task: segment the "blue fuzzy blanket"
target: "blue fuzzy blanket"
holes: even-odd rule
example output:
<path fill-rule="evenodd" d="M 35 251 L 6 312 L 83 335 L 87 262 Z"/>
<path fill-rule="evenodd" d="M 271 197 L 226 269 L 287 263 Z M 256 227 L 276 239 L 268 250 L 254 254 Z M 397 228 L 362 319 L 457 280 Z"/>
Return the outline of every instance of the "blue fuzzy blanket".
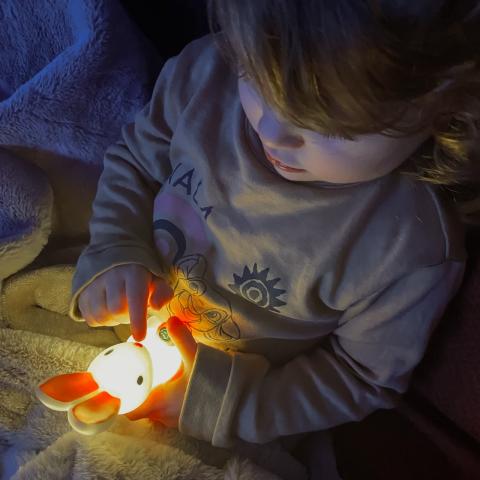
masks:
<path fill-rule="evenodd" d="M 104 149 L 118 138 L 120 129 L 147 100 L 160 65 L 160 60 L 152 47 L 133 24 L 117 1 L 106 0 L 1 0 L 0 8 L 0 144 L 32 147 L 74 157 L 84 162 L 101 163 Z"/>
<path fill-rule="evenodd" d="M 147 102 L 163 60 L 128 16 L 118 0 L 0 0 L 0 280 L 27 266 L 38 256 L 53 237 L 62 239 L 65 244 L 78 244 L 88 238 L 88 220 L 105 149 L 119 139 L 122 126 L 132 120 L 135 114 Z"/>

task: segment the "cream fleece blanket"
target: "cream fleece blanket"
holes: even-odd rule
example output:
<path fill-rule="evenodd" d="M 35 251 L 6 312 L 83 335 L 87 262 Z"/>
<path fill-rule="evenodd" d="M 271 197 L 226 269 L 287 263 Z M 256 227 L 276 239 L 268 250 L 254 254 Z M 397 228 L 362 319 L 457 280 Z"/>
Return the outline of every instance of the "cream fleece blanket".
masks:
<path fill-rule="evenodd" d="M 72 265 L 58 265 L 16 274 L 4 281 L 0 296 L 0 452 L 3 446 L 4 478 L 21 479 L 134 479 L 226 479 L 271 480 L 281 478 L 299 480 L 306 477 L 304 467 L 286 451 L 278 441 L 262 445 L 242 443 L 233 451 L 213 447 L 205 442 L 184 436 L 174 429 L 168 429 L 147 420 L 132 422 L 123 416 L 107 431 L 92 437 L 72 432 L 65 413 L 49 410 L 34 397 L 34 387 L 45 378 L 56 374 L 84 370 L 95 356 L 105 347 L 123 341 L 128 333 L 120 328 L 90 328 L 85 324 L 74 322 L 66 316 L 73 270 Z"/>

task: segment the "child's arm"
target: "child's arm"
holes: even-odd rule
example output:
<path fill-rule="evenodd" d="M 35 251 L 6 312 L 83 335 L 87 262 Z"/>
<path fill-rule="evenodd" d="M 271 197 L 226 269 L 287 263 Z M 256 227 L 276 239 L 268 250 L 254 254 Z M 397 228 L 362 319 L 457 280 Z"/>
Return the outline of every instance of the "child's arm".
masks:
<path fill-rule="evenodd" d="M 154 198 L 161 185 L 171 172 L 169 157 L 170 142 L 179 109 L 177 96 L 171 93 L 172 84 L 175 80 L 173 73 L 178 57 L 174 57 L 166 62 L 155 85 L 151 101 L 135 117 L 135 122 L 127 125 L 122 130 L 122 139 L 107 149 L 104 159 L 104 168 L 99 181 L 90 224 L 90 243 L 80 256 L 73 280 L 73 296 L 70 306 L 70 315 L 77 320 L 82 317 L 78 309 L 78 296 L 94 279 L 114 266 L 131 263 L 140 264 L 157 276 L 161 276 L 161 264 L 153 244 L 152 223 Z"/>
<path fill-rule="evenodd" d="M 297 433 L 326 429 L 346 422 L 360 420 L 378 408 L 391 408 L 400 394 L 406 391 L 412 370 L 422 358 L 430 335 L 450 299 L 460 286 L 464 270 L 464 262 L 449 260 L 442 264 L 421 268 L 354 304 L 344 314 L 334 332 L 306 354 L 300 355 L 283 365 L 274 367 L 262 355 L 239 353 L 232 354 L 199 344 L 179 422 L 179 430 L 183 433 L 205 440 L 216 446 L 231 446 L 237 438 L 256 443 L 263 443 L 279 437 Z"/>

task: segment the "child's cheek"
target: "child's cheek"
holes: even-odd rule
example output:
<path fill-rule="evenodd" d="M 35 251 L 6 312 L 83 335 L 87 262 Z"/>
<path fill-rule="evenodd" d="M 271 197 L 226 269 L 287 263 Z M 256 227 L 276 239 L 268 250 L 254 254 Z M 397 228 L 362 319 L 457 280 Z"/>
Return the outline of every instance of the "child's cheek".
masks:
<path fill-rule="evenodd" d="M 254 129 L 257 130 L 257 126 L 259 122 L 262 115 L 263 108 L 262 103 L 259 98 L 250 87 L 249 87 L 247 83 L 239 79 L 238 87 L 241 104 L 248 119 Z"/>

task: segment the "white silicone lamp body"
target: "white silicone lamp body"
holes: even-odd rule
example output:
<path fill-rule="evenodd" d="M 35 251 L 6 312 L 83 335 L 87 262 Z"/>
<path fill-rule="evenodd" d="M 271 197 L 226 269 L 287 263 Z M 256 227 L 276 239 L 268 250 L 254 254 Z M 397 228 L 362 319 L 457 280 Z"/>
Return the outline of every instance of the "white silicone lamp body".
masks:
<path fill-rule="evenodd" d="M 45 405 L 53 410 L 68 411 L 68 420 L 72 427 L 80 433 L 95 434 L 108 428 L 118 416 L 132 411 L 144 402 L 153 388 L 173 377 L 182 365 L 182 359 L 180 353 L 170 340 L 164 324 L 170 315 L 164 311 L 148 318 L 146 338 L 140 343 L 130 337 L 125 342 L 114 345 L 101 352 L 90 364 L 86 372 L 77 372 L 50 377 L 39 384 L 35 392 L 38 399 Z"/>

